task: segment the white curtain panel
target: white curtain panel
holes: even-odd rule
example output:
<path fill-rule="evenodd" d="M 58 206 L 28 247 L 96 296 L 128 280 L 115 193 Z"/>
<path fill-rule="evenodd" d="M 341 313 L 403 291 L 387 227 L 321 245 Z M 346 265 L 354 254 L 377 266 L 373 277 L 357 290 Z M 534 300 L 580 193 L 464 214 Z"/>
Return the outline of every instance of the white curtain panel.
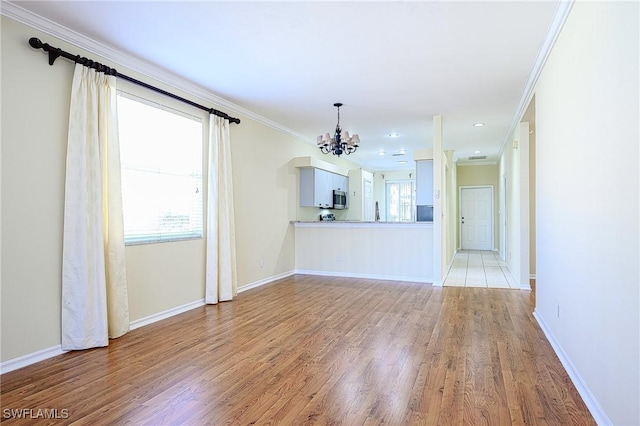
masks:
<path fill-rule="evenodd" d="M 108 345 L 108 338 L 118 337 L 129 331 L 129 312 L 126 279 L 124 235 L 120 178 L 120 158 L 118 137 L 115 76 L 108 76 L 76 63 L 72 86 L 67 153 L 63 241 L 62 308 L 62 349 L 67 350 L 77 350 Z"/>
<path fill-rule="evenodd" d="M 208 179 L 207 224 L 206 260 L 206 276 L 205 303 L 210 304 L 231 300 L 237 295 L 237 282 L 233 193 L 231 153 L 229 130 L 229 121 L 212 114 L 210 115 Z"/>

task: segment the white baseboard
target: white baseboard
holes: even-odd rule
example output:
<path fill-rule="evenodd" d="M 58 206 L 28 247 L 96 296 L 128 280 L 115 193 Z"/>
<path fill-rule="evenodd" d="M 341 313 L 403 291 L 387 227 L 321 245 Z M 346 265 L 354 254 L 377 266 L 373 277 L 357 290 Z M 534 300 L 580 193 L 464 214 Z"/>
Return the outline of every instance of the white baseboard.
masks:
<path fill-rule="evenodd" d="M 242 292 L 264 285 L 280 279 L 286 278 L 295 274 L 295 271 L 291 270 L 280 274 L 263 279 L 244 285 L 238 288 L 238 293 Z"/>
<path fill-rule="evenodd" d="M 130 330 L 132 330 L 157 322 L 179 314 L 204 305 L 205 303 L 204 299 L 200 299 L 195 301 L 160 312 L 131 322 L 130 325 Z"/>
<path fill-rule="evenodd" d="M 51 347 L 18 357 L 4 362 L 0 363 L 0 374 L 4 374 L 18 369 L 62 354 L 68 352 L 63 350 L 61 345 L 57 345 Z"/>
<path fill-rule="evenodd" d="M 68 352 L 63 350 L 61 345 L 57 345 L 52 347 L 41 350 L 28 354 L 0 363 L 0 374 L 7 373 L 36 363 Z M 202 299 L 186 304 L 143 318 L 130 322 L 130 331 L 187 311 L 204 305 L 204 299 Z"/>
<path fill-rule="evenodd" d="M 388 280 L 398 281 L 419 282 L 429 283 L 432 281 L 419 277 L 391 276 L 384 276 L 368 274 L 357 274 L 337 273 L 321 271 L 292 270 L 251 283 L 245 285 L 238 288 L 238 292 L 243 292 L 295 274 L 321 275 Z M 7 373 L 18 369 L 62 354 L 68 352 L 61 349 L 61 344 L 28 354 L 0 363 L 0 374 Z M 195 301 L 160 312 L 146 317 L 135 320 L 130 323 L 130 331 L 168 318 L 196 308 L 205 305 L 204 299 L 200 299 Z"/>
<path fill-rule="evenodd" d="M 537 310 L 534 310 L 533 315 L 559 359 L 591 414 L 598 425 L 612 425 L 612 423 L 598 402 L 584 382 L 569 358 L 560 345 L 556 340 Z"/>
<path fill-rule="evenodd" d="M 295 274 L 313 275 L 337 277 L 371 279 L 395 281 L 429 283 L 433 283 L 433 280 L 428 278 L 411 276 L 382 275 L 372 274 L 368 274 L 349 272 L 320 271 L 310 270 L 300 270 L 296 269 Z"/>

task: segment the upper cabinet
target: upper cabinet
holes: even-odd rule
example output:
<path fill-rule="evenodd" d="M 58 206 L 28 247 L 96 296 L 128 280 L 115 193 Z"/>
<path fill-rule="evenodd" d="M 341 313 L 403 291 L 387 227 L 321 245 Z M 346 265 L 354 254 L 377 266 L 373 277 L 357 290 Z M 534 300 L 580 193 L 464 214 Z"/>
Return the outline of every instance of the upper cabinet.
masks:
<path fill-rule="evenodd" d="M 332 173 L 328 173 L 331 175 L 332 185 L 332 191 L 334 190 L 347 192 L 348 190 L 348 177 L 346 176 L 336 174 Z"/>
<path fill-rule="evenodd" d="M 433 160 L 420 160 L 416 162 L 416 205 L 427 205 L 431 206 L 434 204 L 433 181 Z"/>
<path fill-rule="evenodd" d="M 325 171 L 321 169 L 308 167 L 309 168 L 300 168 L 300 207 L 306 207 L 333 208 L 333 191 L 336 190 L 347 192 L 348 188 L 348 177 Z"/>

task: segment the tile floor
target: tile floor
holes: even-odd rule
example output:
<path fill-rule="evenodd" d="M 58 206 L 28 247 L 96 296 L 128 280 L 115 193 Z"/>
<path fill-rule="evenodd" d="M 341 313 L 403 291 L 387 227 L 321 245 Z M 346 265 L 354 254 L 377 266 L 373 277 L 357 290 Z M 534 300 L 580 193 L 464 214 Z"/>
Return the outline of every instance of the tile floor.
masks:
<path fill-rule="evenodd" d="M 500 260 L 497 252 L 473 250 L 462 250 L 456 253 L 456 254 L 444 280 L 443 286 L 472 287 L 501 288 L 518 288 L 506 265 L 506 263 Z"/>

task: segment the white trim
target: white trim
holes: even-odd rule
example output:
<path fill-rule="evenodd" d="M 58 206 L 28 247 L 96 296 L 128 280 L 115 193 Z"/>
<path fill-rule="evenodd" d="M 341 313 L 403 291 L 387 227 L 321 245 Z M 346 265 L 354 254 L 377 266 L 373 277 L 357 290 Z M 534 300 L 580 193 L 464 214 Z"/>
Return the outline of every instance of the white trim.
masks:
<path fill-rule="evenodd" d="M 534 279 L 535 281 L 536 277 L 536 274 L 530 274 L 529 279 Z"/>
<path fill-rule="evenodd" d="M 68 352 L 63 350 L 60 344 L 52 347 L 41 350 L 28 354 L 0 363 L 0 374 L 6 373 Z M 176 307 L 170 309 L 150 316 L 130 322 L 130 331 L 141 327 L 179 314 L 204 305 L 204 299 L 192 302 Z"/>
<path fill-rule="evenodd" d="M 561 0 L 559 3 L 552 21 L 547 32 L 547 35 L 537 55 L 529 77 L 519 101 L 519 103 L 508 130 L 505 135 L 502 143 L 498 152 L 498 159 L 502 156 L 505 147 L 512 135 L 525 112 L 533 95 L 537 81 L 557 39 L 568 16 L 575 0 Z"/>
<path fill-rule="evenodd" d="M 4 374 L 36 363 L 68 352 L 63 350 L 61 345 L 57 345 L 51 347 L 18 357 L 4 362 L 0 363 L 0 374 Z"/>
<path fill-rule="evenodd" d="M 297 273 L 293 270 L 262 279 L 242 286 L 238 288 L 238 293 L 240 293 L 275 281 L 289 277 Z"/>
<path fill-rule="evenodd" d="M 4 374 L 68 352 L 63 350 L 60 344 L 52 347 L 41 350 L 28 354 L 0 363 L 0 374 Z M 204 299 L 201 299 L 182 305 L 130 322 L 130 331 L 171 317 L 188 311 L 205 305 Z M 237 292 L 245 291 L 273 281 L 293 275 L 295 271 L 290 271 L 240 287 Z"/>
<path fill-rule="evenodd" d="M 130 325 L 130 330 L 134 330 L 141 327 L 157 322 L 182 313 L 196 308 L 205 305 L 204 299 L 200 299 L 195 301 L 166 310 L 131 322 Z"/>
<path fill-rule="evenodd" d="M 113 63 L 109 65 L 115 68 L 114 64 L 137 72 L 177 90 L 181 90 L 200 99 L 207 101 L 224 110 L 228 113 L 233 112 L 244 116 L 257 122 L 315 146 L 315 141 L 297 132 L 245 108 L 231 102 L 177 75 L 166 71 L 153 64 L 98 42 L 82 34 L 76 32 L 27 10 L 9 1 L 3 1 L 0 10 L 0 14 L 63 41 L 101 57 Z M 42 39 L 43 43 L 49 42 Z M 43 60 L 47 59 L 43 55 Z"/>
<path fill-rule="evenodd" d="M 540 315 L 537 310 L 534 310 L 533 315 L 559 359 L 591 414 L 598 425 L 611 425 L 613 424 L 589 389 L 569 358 L 555 338 L 553 334 Z"/>
<path fill-rule="evenodd" d="M 507 262 L 507 221 L 506 217 L 507 213 L 507 175 L 503 174 L 501 177 L 502 180 L 499 184 L 499 217 L 500 249 L 500 258 L 503 262 Z"/>
<path fill-rule="evenodd" d="M 320 271 L 310 270 L 302 270 L 296 269 L 294 274 L 325 276 L 335 277 L 356 278 L 384 280 L 394 281 L 413 282 L 433 284 L 433 279 L 431 278 L 408 276 L 384 275 L 368 274 L 349 272 Z"/>

